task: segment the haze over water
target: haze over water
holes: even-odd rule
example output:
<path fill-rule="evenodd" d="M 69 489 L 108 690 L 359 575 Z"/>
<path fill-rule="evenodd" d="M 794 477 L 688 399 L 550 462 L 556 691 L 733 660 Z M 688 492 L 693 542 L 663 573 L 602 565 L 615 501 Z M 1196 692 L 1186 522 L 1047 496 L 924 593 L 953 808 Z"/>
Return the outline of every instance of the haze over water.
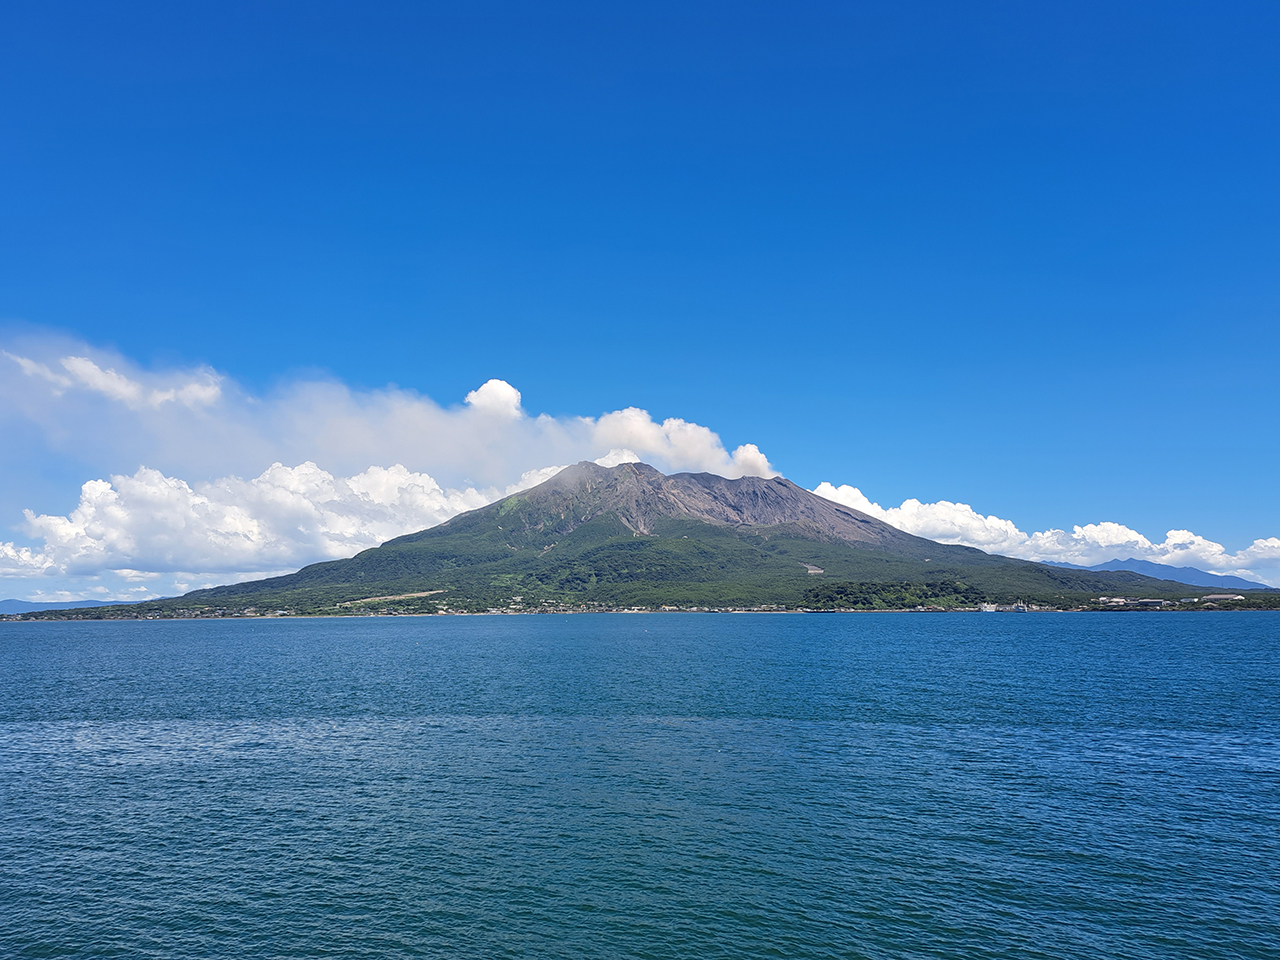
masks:
<path fill-rule="evenodd" d="M 674 615 L 0 624 L 0 955 L 23 957 L 1037 957 L 1278 957 L 1280 948 L 1280 615 Z"/>

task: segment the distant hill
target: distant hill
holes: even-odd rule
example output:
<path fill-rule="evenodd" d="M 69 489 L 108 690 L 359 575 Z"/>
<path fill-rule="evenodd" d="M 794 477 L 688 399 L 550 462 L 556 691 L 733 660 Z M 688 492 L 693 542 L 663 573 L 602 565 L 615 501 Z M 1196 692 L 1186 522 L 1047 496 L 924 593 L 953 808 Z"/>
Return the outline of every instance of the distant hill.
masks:
<path fill-rule="evenodd" d="M 1198 587 L 1212 587 L 1236 589 L 1277 591 L 1277 589 L 1262 583 L 1230 575 L 1219 575 L 1191 567 L 1176 567 L 1133 558 L 1123 560 L 1115 559 L 1091 566 L 1081 566 L 1073 564 L 1045 561 L 1051 565 L 1073 569 L 1093 571 L 1129 571 L 1156 578 L 1160 578 Z"/>
<path fill-rule="evenodd" d="M 84 600 L 52 602 L 36 602 L 14 599 L 0 600 L 0 615 L 36 612 L 50 610 L 62 610 L 74 608 L 82 608 L 119 605 L 118 601 L 90 601 Z"/>
<path fill-rule="evenodd" d="M 632 463 L 607 468 L 585 461 L 567 469 L 541 485 L 346 559 L 311 565 L 291 575 L 196 591 L 179 598 L 83 612 L 92 617 L 259 614 L 319 614 L 647 607 L 865 609 L 972 606 L 980 602 L 1010 603 L 1019 600 L 1071 606 L 1103 594 L 1177 598 L 1188 595 L 1187 586 L 1134 573 L 1072 570 L 1008 558 L 915 537 L 856 510 L 828 501 L 782 478 L 729 480 L 709 474 L 664 475 L 646 464 Z"/>

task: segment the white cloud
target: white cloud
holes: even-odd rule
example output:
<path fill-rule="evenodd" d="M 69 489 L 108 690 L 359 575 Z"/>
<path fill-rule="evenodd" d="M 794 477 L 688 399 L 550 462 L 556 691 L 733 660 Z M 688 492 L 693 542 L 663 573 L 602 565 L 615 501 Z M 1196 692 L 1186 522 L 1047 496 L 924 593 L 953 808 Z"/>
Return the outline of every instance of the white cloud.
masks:
<path fill-rule="evenodd" d="M 519 390 L 502 379 L 489 379 L 452 406 L 398 387 L 362 391 L 325 377 L 297 377 L 262 395 L 248 391 L 221 373 L 204 367 L 150 369 L 79 341 L 43 333 L 6 343 L 0 373 L 0 444 L 21 442 L 43 474 L 27 488 L 43 488 L 52 463 L 81 488 L 78 503 L 64 515 L 47 509 L 25 512 L 29 544 L 0 542 L 0 578 L 28 596 L 27 579 L 43 590 L 107 591 L 114 596 L 140 588 L 163 592 L 295 569 L 306 562 L 344 556 L 541 482 L 563 467 L 528 467 L 593 460 L 609 466 L 642 459 L 667 472 L 708 471 L 731 477 L 775 474 L 765 456 L 751 443 L 728 451 L 715 431 L 676 417 L 657 422 L 643 409 L 632 407 L 594 417 L 556 417 L 528 413 Z M 0 501 L 7 499 L 13 523 L 24 501 L 15 499 L 13 475 L 0 478 Z M 45 448 L 31 451 L 32 426 Z"/>
<path fill-rule="evenodd" d="M 769 477 L 777 475 L 766 458 L 753 443 L 740 446 L 730 454 L 724 448 L 718 436 L 706 427 L 677 418 L 669 418 L 658 424 L 644 409 L 631 407 L 602 416 L 592 424 L 593 437 L 602 445 L 637 452 L 642 458 L 672 465 L 677 470 L 712 473 L 732 478 L 751 475 Z"/>
<path fill-rule="evenodd" d="M 25 577 L 47 574 L 54 566 L 54 561 L 42 552 L 37 552 L 28 547 L 17 546 L 12 543 L 0 543 L 0 575 L 12 577 Z"/>
<path fill-rule="evenodd" d="M 595 459 L 595 463 L 608 469 L 624 463 L 630 463 L 641 462 L 641 458 L 632 450 L 624 448 L 614 448 L 602 457 Z"/>
<path fill-rule="evenodd" d="M 530 463 L 565 464 L 588 459 L 607 466 L 642 460 L 668 472 L 709 472 L 728 477 L 777 475 L 766 456 L 750 442 L 730 451 L 710 428 L 679 418 L 657 419 L 635 406 L 592 417 L 554 417 L 527 413 L 520 391 L 502 379 L 489 379 L 451 407 L 405 389 L 357 390 L 329 378 L 297 378 L 258 396 L 208 367 L 154 370 L 84 343 L 43 335 L 2 350 L 11 373 L 0 376 L 0 424 L 13 419 L 39 428 L 50 456 L 76 463 L 76 478 L 111 476 L 83 484 L 78 503 L 69 513 L 27 513 L 28 545 L 0 542 L 0 579 L 48 583 L 50 577 L 78 578 L 81 591 L 170 590 L 289 570 L 314 560 L 344 556 L 548 479 L 563 466 L 528 469 Z M 1280 538 L 1262 539 L 1235 553 L 1190 531 L 1173 530 L 1158 542 L 1116 522 L 1025 534 L 1012 521 L 978 513 L 965 503 L 908 501 L 889 509 L 873 503 L 854 487 L 823 484 L 815 491 L 924 537 L 1023 558 L 1088 564 L 1128 556 L 1280 582 Z M 93 580 L 114 571 L 112 588 Z M 161 572 L 170 586 L 156 586 Z"/>
<path fill-rule="evenodd" d="M 1120 523 L 1106 522 L 1074 526 L 1071 531 L 1054 529 L 1028 534 L 1020 530 L 1012 521 L 979 513 L 967 504 L 944 501 L 929 504 L 910 498 L 897 507 L 886 508 L 869 500 L 857 487 L 822 482 L 814 491 L 818 495 L 861 511 L 909 533 L 946 543 L 971 546 L 996 554 L 1030 560 L 1064 562 L 1086 566 L 1114 559 L 1141 559 L 1173 566 L 1191 566 L 1211 572 L 1240 576 L 1280 586 L 1280 538 L 1259 539 L 1243 550 L 1232 553 L 1220 544 L 1184 530 L 1170 530 L 1159 543 Z"/>
<path fill-rule="evenodd" d="M 158 407 L 169 402 L 176 401 L 190 407 L 209 405 L 217 401 L 221 394 L 219 378 L 210 371 L 204 371 L 193 379 L 183 379 L 164 387 L 148 388 L 142 383 L 119 373 L 113 368 L 104 369 L 87 357 L 67 356 L 61 358 L 60 363 L 72 376 L 73 380 L 84 387 L 135 409 L 142 406 Z M 43 378 L 48 369 L 25 358 L 13 356 L 26 373 L 30 367 Z M 71 386 L 73 381 L 61 378 L 53 382 L 64 387 Z"/>
<path fill-rule="evenodd" d="M 566 467 L 552 466 L 530 470 L 505 488 L 444 489 L 429 475 L 408 470 L 404 465 L 374 466 L 344 479 L 308 462 L 289 468 L 277 462 L 251 481 L 232 476 L 196 485 L 149 468 L 83 484 L 77 506 L 66 516 L 26 513 L 25 531 L 44 544 L 39 550 L 0 542 L 0 577 L 87 578 L 79 595 L 109 594 L 110 600 L 182 593 L 192 588 L 290 572 L 312 562 L 348 557 L 398 536 L 435 526 L 451 517 L 544 482 Z M 633 451 L 616 448 L 597 461 L 608 466 L 639 460 Z M 76 599 L 66 590 L 36 590 L 29 599 Z M 89 582 L 105 574 L 122 586 L 114 590 Z"/>
<path fill-rule="evenodd" d="M 475 390 L 468 393 L 464 401 L 476 409 L 508 419 L 515 419 L 524 415 L 521 405 L 521 392 L 508 383 L 499 379 L 490 379 Z"/>
<path fill-rule="evenodd" d="M 158 574 L 197 571 L 238 576 L 293 569 L 314 561 L 346 557 L 400 535 L 433 526 L 459 513 L 491 502 L 504 492 L 443 489 L 429 476 L 399 466 L 372 467 L 350 478 L 337 477 L 309 462 L 290 468 L 277 463 L 250 481 L 231 476 L 196 486 L 146 467 L 131 475 L 84 483 L 77 507 L 66 516 L 26 514 L 26 532 L 44 542 L 40 551 L 0 543 L 0 568 L 7 573 L 93 576 L 107 570 L 126 580 L 149 579 Z"/>
<path fill-rule="evenodd" d="M 73 382 L 68 378 L 54 372 L 46 365 L 32 360 L 26 357 L 16 355 L 6 351 L 0 351 L 6 357 L 18 364 L 23 373 L 30 377 L 36 377 L 46 381 L 54 386 L 54 396 L 60 395 L 62 391 L 71 386 Z"/>
<path fill-rule="evenodd" d="M 750 476 L 769 477 L 778 476 L 777 471 L 773 470 L 766 457 L 755 444 L 742 444 L 734 450 L 731 456 L 733 467 L 731 472 L 739 476 Z"/>
<path fill-rule="evenodd" d="M 190 483 L 149 468 L 83 484 L 78 505 L 66 515 L 26 514 L 26 531 L 44 544 L 38 548 L 0 542 L 0 577 L 30 581 L 29 599 L 72 599 L 82 596 L 128 599 L 184 593 L 188 589 L 290 572 L 311 562 L 346 557 L 400 535 L 420 530 L 547 480 L 565 467 L 552 466 L 524 472 L 517 481 L 502 488 L 445 489 L 430 476 L 399 465 L 374 466 L 348 477 L 336 476 L 309 461 L 290 468 L 277 462 L 251 481 L 232 476 L 205 483 Z M 1120 524 L 1104 523 L 1026 534 L 1008 520 L 980 514 L 964 503 L 905 501 L 900 507 L 884 508 L 853 487 L 823 483 L 813 492 L 864 512 L 917 535 L 1026 559 L 1090 564 L 1118 557 L 1133 557 L 1278 582 L 1280 570 L 1280 539 L 1259 540 L 1238 554 L 1186 531 L 1170 531 L 1159 544 Z M 597 459 L 606 467 L 639 459 L 634 451 L 618 448 Z M 52 577 L 79 581 L 79 590 L 38 588 Z M 105 576 L 116 585 L 109 589 L 101 584 Z"/>
<path fill-rule="evenodd" d="M 194 477 L 257 474 L 266 464 L 314 462 L 337 474 L 352 475 L 371 464 L 399 463 L 453 486 L 506 487 L 532 464 L 567 463 L 598 458 L 622 448 L 666 471 L 709 471 L 732 477 L 775 474 L 765 456 L 751 443 L 728 452 L 716 432 L 677 417 L 657 422 L 643 409 L 632 407 L 595 417 L 554 417 L 526 413 L 519 389 L 493 378 L 467 394 L 462 404 L 448 407 L 405 389 L 356 390 L 334 380 L 311 377 L 292 380 L 265 395 L 252 395 L 221 374 L 205 368 L 149 371 L 117 355 L 79 343 L 46 339 L 6 351 L 16 375 L 0 376 L 0 410 L 41 427 L 52 452 L 97 465 L 99 477 L 145 463 L 171 476 Z"/>

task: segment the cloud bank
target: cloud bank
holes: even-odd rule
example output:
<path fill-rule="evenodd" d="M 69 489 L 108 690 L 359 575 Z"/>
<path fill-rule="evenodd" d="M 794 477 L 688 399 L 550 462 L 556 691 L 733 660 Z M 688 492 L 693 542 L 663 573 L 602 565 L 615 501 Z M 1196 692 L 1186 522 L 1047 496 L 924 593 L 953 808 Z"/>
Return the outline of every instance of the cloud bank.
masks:
<path fill-rule="evenodd" d="M 990 553 L 1029 560 L 1063 562 L 1087 566 L 1115 559 L 1142 559 L 1173 566 L 1189 566 L 1216 573 L 1240 576 L 1280 586 L 1280 538 L 1257 539 L 1248 547 L 1233 554 L 1217 543 L 1185 530 L 1169 530 L 1162 542 L 1155 542 L 1121 523 L 1105 522 L 1074 526 L 1071 531 L 1054 529 L 1028 534 L 1020 530 L 1012 521 L 979 513 L 967 504 L 944 501 L 926 503 L 910 498 L 897 507 L 886 508 L 871 501 L 857 487 L 822 482 L 813 492 L 830 500 L 861 511 L 909 533 L 948 544 L 972 546 Z"/>
<path fill-rule="evenodd" d="M 10 576 L 96 577 L 107 570 L 129 581 L 168 574 L 182 590 L 192 582 L 223 582 L 271 572 L 287 572 L 311 562 L 348 557 L 392 538 L 432 526 L 544 480 L 563 467 L 530 471 L 506 490 L 444 489 L 431 477 L 397 464 L 389 468 L 372 467 L 352 477 L 337 477 L 309 462 L 290 468 L 277 462 L 252 481 L 231 477 L 194 485 L 147 467 L 133 474 L 84 483 L 77 507 L 66 516 L 26 514 L 26 531 L 44 542 L 41 550 L 0 545 L 0 572 Z"/>
<path fill-rule="evenodd" d="M 22 344 L 9 344 L 0 359 L 0 419 L 19 420 L 39 427 L 52 453 L 72 454 L 110 473 L 144 464 L 167 474 L 187 478 L 258 475 L 269 463 L 314 464 L 349 477 L 375 464 L 399 464 L 453 486 L 507 486 L 532 465 L 578 462 L 625 448 L 666 471 L 707 471 L 728 477 L 776 475 L 764 454 L 752 443 L 729 451 L 714 431 L 678 417 L 656 421 L 645 409 L 630 407 L 594 417 L 554 417 L 526 412 L 518 388 L 494 378 L 468 393 L 461 404 L 446 406 L 414 391 L 395 387 L 363 391 L 322 376 L 293 380 L 264 396 L 254 396 L 225 375 L 204 367 L 161 371 L 145 370 L 121 356 L 82 343 L 45 338 Z"/>
<path fill-rule="evenodd" d="M 80 487 L 78 503 L 65 514 L 25 509 L 19 529 L 31 542 L 0 542 L 0 590 L 48 600 L 50 584 L 73 593 L 129 597 L 180 592 L 191 586 L 291 571 L 309 562 L 344 557 L 408 532 L 420 530 L 550 477 L 565 464 L 591 459 L 609 465 L 641 459 L 667 471 L 706 471 L 728 477 L 777 475 L 754 443 L 728 450 L 713 430 L 680 418 L 657 419 L 635 406 L 588 418 L 529 414 L 516 386 L 491 378 L 451 406 L 398 386 L 363 391 L 324 377 L 297 378 L 264 395 L 254 395 L 225 375 L 205 367 L 149 371 L 113 352 L 43 334 L 0 350 L 0 444 L 18 428 L 38 431 L 51 461 L 60 457 L 91 473 L 80 472 L 67 491 Z"/>

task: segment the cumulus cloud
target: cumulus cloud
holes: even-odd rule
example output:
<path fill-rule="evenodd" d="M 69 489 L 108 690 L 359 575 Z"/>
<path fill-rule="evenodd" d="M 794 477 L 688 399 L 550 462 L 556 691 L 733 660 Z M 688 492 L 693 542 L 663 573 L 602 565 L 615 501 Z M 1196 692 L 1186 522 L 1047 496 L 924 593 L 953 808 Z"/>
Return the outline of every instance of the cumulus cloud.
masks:
<path fill-rule="evenodd" d="M 604 415 L 593 423 L 593 434 L 599 443 L 635 451 L 664 463 L 679 464 L 678 469 L 713 473 L 732 478 L 747 476 L 777 476 L 766 458 L 754 444 L 743 444 L 729 454 L 721 444 L 719 437 L 706 427 L 677 418 L 669 418 L 658 424 L 644 409 L 631 407 Z"/>
<path fill-rule="evenodd" d="M 1063 562 L 1087 566 L 1115 559 L 1141 559 L 1173 566 L 1190 566 L 1211 572 L 1245 577 L 1280 586 L 1280 538 L 1256 539 L 1248 548 L 1232 553 L 1220 544 L 1185 530 L 1169 530 L 1162 541 L 1154 541 L 1122 524 L 1108 521 L 1074 526 L 1070 531 L 1054 529 L 1027 534 L 1019 529 L 1012 521 L 979 513 L 967 504 L 942 500 L 931 504 L 910 498 L 897 507 L 886 508 L 868 499 L 857 487 L 822 482 L 813 492 L 830 500 L 857 509 L 909 533 L 945 543 L 972 546 L 990 553 L 1029 560 Z"/>
<path fill-rule="evenodd" d="M 442 488 L 433 478 L 398 465 L 371 468 L 343 479 L 308 462 L 289 468 L 277 462 L 250 481 L 232 476 L 194 485 L 152 469 L 83 484 L 78 505 L 66 516 L 26 514 L 26 532 L 44 542 L 40 551 L 0 544 L 0 562 L 6 571 L 76 576 L 111 571 L 127 579 L 187 571 L 241 575 L 291 569 L 316 561 L 346 557 L 400 535 L 433 526 L 461 512 L 487 504 L 507 491 Z M 523 483 L 539 482 L 540 472 L 532 470 Z"/>
<path fill-rule="evenodd" d="M 476 409 L 508 419 L 520 418 L 524 413 L 521 407 L 521 392 L 508 383 L 499 379 L 490 379 L 475 390 L 468 393 L 465 398 L 466 403 Z"/>
<path fill-rule="evenodd" d="M 633 451 L 625 448 L 613 448 L 604 456 L 593 461 L 603 467 L 611 468 L 626 463 L 641 462 L 641 458 Z"/>
<path fill-rule="evenodd" d="M 21 577 L 39 575 L 50 572 L 54 565 L 54 561 L 44 553 L 33 550 L 29 547 L 21 547 L 11 543 L 0 543 L 0 575 Z"/>

